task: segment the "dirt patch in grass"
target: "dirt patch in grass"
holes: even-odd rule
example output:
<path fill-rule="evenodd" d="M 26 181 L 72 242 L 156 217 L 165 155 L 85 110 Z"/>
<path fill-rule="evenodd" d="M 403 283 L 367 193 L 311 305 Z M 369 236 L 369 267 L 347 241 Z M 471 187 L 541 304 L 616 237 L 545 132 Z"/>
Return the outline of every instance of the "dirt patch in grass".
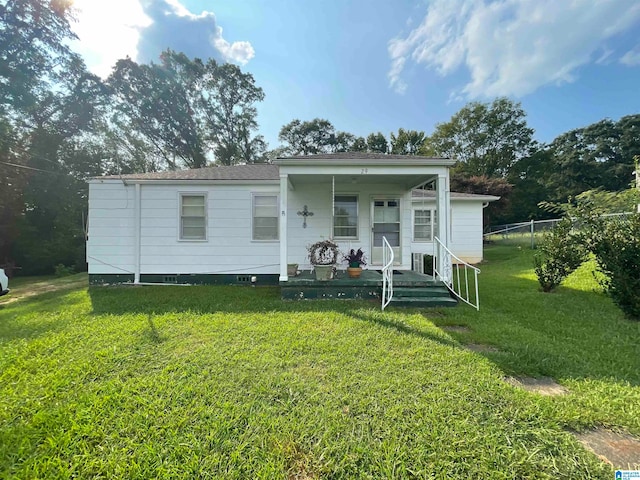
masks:
<path fill-rule="evenodd" d="M 640 469 L 640 440 L 628 434 L 614 432 L 601 428 L 589 432 L 576 434 L 577 439 L 589 450 L 593 452 L 600 458 L 610 464 L 616 469 L 627 470 L 636 470 Z"/>
<path fill-rule="evenodd" d="M 315 467 L 313 459 L 311 455 L 303 450 L 300 446 L 294 443 L 290 443 L 285 446 L 284 452 L 287 458 L 288 469 L 287 476 L 287 480 L 313 480 L 319 478 L 315 471 Z"/>
<path fill-rule="evenodd" d="M 557 383 L 552 378 L 546 377 L 537 378 L 529 377 L 507 377 L 505 380 L 514 386 L 525 389 L 525 390 L 542 395 L 551 396 L 563 395 L 568 393 L 568 389 Z"/>
<path fill-rule="evenodd" d="M 448 325 L 440 327 L 444 330 L 448 332 L 459 333 L 471 333 L 471 329 L 469 327 L 462 325 Z"/>
<path fill-rule="evenodd" d="M 470 350 L 474 352 L 481 353 L 495 353 L 500 352 L 500 350 L 494 346 L 486 344 L 479 344 L 474 343 L 470 344 L 466 344 L 465 347 Z"/>
<path fill-rule="evenodd" d="M 79 274 L 66 277 L 43 280 L 30 283 L 21 284 L 15 288 L 9 285 L 11 292 L 0 299 L 0 304 L 8 304 L 26 298 L 32 297 L 46 293 L 56 291 L 79 288 L 88 286 L 88 282 L 86 274 Z"/>

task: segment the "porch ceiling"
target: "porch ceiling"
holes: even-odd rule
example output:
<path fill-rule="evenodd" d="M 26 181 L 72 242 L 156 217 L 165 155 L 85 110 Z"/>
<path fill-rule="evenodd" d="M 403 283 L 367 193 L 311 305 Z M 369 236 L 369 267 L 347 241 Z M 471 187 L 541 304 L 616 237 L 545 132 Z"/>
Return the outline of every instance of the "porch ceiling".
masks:
<path fill-rule="evenodd" d="M 424 174 L 420 175 L 412 174 L 398 174 L 387 173 L 383 174 L 290 174 L 288 177 L 290 182 L 294 189 L 300 186 L 311 184 L 325 184 L 331 187 L 334 178 L 336 187 L 379 184 L 392 185 L 396 185 L 401 189 L 408 190 L 437 179 L 437 175 L 431 174 Z"/>

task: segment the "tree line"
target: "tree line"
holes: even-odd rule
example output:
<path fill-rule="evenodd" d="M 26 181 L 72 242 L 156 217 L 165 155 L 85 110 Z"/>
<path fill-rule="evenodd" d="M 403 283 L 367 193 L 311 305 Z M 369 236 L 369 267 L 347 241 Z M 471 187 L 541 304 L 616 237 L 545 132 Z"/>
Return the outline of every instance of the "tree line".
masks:
<path fill-rule="evenodd" d="M 165 50 L 156 63 L 140 64 L 127 57 L 116 62 L 109 77 L 103 80 L 89 72 L 81 58 L 68 45 L 75 37 L 71 29 L 73 12 L 68 3 L 54 0 L 0 0 L 0 176 L 0 265 L 21 267 L 24 274 L 51 273 L 58 264 L 84 269 L 85 224 L 88 192 L 86 180 L 93 176 L 224 165 L 269 162 L 279 156 L 351 151 L 452 157 L 457 160 L 452 176 L 452 190 L 500 195 L 503 199 L 486 210 L 492 223 L 526 220 L 550 215 L 538 207 L 539 201 L 566 202 L 570 197 L 599 188 L 615 193 L 629 187 L 634 155 L 640 154 L 640 115 L 631 115 L 614 122 L 608 119 L 560 135 L 549 144 L 537 143 L 520 104 L 504 97 L 489 103 L 473 102 L 465 106 L 448 121 L 436 125 L 433 133 L 401 128 L 387 135 L 377 131 L 361 137 L 335 128 L 330 121 L 318 118 L 306 121 L 295 119 L 280 128 L 279 145 L 271 150 L 259 132 L 256 107 L 265 97 L 252 75 L 231 64 L 192 59 L 179 52 Z"/>

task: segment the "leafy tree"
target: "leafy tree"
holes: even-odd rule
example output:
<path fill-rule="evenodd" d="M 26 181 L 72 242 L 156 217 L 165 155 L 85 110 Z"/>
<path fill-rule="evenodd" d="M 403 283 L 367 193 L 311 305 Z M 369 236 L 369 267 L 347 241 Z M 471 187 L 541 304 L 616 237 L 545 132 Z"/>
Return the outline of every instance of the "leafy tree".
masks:
<path fill-rule="evenodd" d="M 108 81 L 114 93 L 114 113 L 110 123 L 119 134 L 116 138 L 121 138 L 120 152 L 133 157 L 138 165 L 140 156 L 150 156 L 154 159 L 150 165 L 174 169 L 179 167 L 198 168 L 206 165 L 209 153 L 213 153 L 217 163 L 227 165 L 260 161 L 266 150 L 266 144 L 263 137 L 254 135 L 258 127 L 255 103 L 264 100 L 264 91 L 256 86 L 252 75 L 243 72 L 233 64 L 218 64 L 213 58 L 204 63 L 199 59 L 192 60 L 182 53 L 168 50 L 162 53 L 159 64 L 140 65 L 130 59 L 119 60 Z"/>
<path fill-rule="evenodd" d="M 434 133 L 426 139 L 422 153 L 458 159 L 457 170 L 468 176 L 506 177 L 515 163 L 520 159 L 529 155 L 535 147 L 533 136 L 534 131 L 527 126 L 525 113 L 520 104 L 505 98 L 497 98 L 491 103 L 471 102 L 455 114 L 449 122 L 437 124 Z"/>
<path fill-rule="evenodd" d="M 640 114 L 623 117 L 617 122 L 605 119 L 588 126 L 567 132 L 557 137 L 550 145 L 554 158 L 553 168 L 548 171 L 545 179 L 552 192 L 554 200 L 563 201 L 584 191 L 601 188 L 610 191 L 620 191 L 627 187 L 631 179 L 631 173 L 634 168 L 633 156 L 640 152 Z"/>
<path fill-rule="evenodd" d="M 0 182 L 0 196 L 3 200 L 0 212 L 3 242 L 0 262 L 7 260 L 23 267 L 22 273 L 51 272 L 53 262 L 72 264 L 78 262 L 83 269 L 83 237 L 81 212 L 86 206 L 86 175 L 100 173 L 95 156 L 88 157 L 84 147 L 105 99 L 105 89 L 98 78 L 88 73 L 80 57 L 69 49 L 69 40 L 75 38 L 70 27 L 70 1 L 14 0 L 0 4 L 0 135 L 2 170 L 7 182 Z"/>
<path fill-rule="evenodd" d="M 543 148 L 518 160 L 511 168 L 507 180 L 513 187 L 509 203 L 501 216 L 500 223 L 507 223 L 550 218 L 556 216 L 539 208 L 539 202 L 548 201 L 552 196 L 547 181 L 548 172 L 553 169 L 553 156 L 549 148 Z"/>
<path fill-rule="evenodd" d="M 199 75 L 191 68 L 190 61 L 181 54 L 168 53 L 161 58 L 162 64 L 139 65 L 129 58 L 118 61 L 108 81 L 114 95 L 115 113 L 112 120 L 119 130 L 133 129 L 137 132 L 153 146 L 156 155 L 161 156 L 171 170 L 183 165 L 191 168 L 198 168 L 206 165 L 205 149 L 202 137 L 202 125 L 195 113 L 199 99 L 197 88 Z"/>
<path fill-rule="evenodd" d="M 450 189 L 455 192 L 499 196 L 500 200 L 491 203 L 483 210 L 484 224 L 488 225 L 492 223 L 503 223 L 505 214 L 510 204 L 510 199 L 513 187 L 505 178 L 492 178 L 484 176 L 474 176 L 468 177 L 456 172 L 451 176 L 450 183 Z"/>
<path fill-rule="evenodd" d="M 375 153 L 388 153 L 389 149 L 388 141 L 384 135 L 380 132 L 376 133 L 371 133 L 367 138 L 367 151 Z"/>
<path fill-rule="evenodd" d="M 357 140 L 355 136 L 350 133 L 341 131 L 336 131 L 335 127 L 326 119 L 316 118 L 310 121 L 302 121 L 296 118 L 282 127 L 279 133 L 279 140 L 284 143 L 283 150 L 285 155 L 308 155 L 324 153 L 331 153 L 353 151 L 354 144 Z M 361 147 L 361 141 L 359 143 Z"/>
<path fill-rule="evenodd" d="M 407 130 L 400 128 L 396 134 L 390 133 L 391 145 L 390 149 L 392 154 L 411 155 L 419 155 L 422 151 L 425 140 L 425 133 L 421 131 Z"/>
<path fill-rule="evenodd" d="M 368 148 L 366 139 L 363 137 L 356 137 L 353 141 L 352 145 L 351 146 L 351 151 L 358 152 L 367 152 Z"/>
<path fill-rule="evenodd" d="M 9 111 L 20 112 L 32 108 L 37 101 L 36 97 L 41 91 L 46 90 L 57 81 L 64 78 L 64 74 L 70 63 L 80 58 L 70 50 L 68 41 L 75 38 L 69 22 L 71 2 L 62 0 L 6 0 L 0 3 L 0 104 L 2 109 L 0 113 L 5 114 Z"/>
<path fill-rule="evenodd" d="M 279 140 L 285 144 L 285 146 L 288 155 L 306 155 L 322 153 L 328 153 L 335 137 L 335 127 L 328 120 L 317 118 L 310 121 L 302 121 L 295 119 L 282 127 L 279 133 Z"/>
<path fill-rule="evenodd" d="M 344 152 L 353 151 L 353 145 L 355 141 L 356 137 L 354 135 L 347 132 L 340 131 L 336 133 L 332 140 L 331 150 L 334 152 Z"/>
<path fill-rule="evenodd" d="M 253 163 L 261 158 L 266 150 L 266 144 L 262 136 L 252 136 L 258 127 L 256 103 L 264 100 L 264 93 L 262 89 L 256 86 L 252 75 L 241 71 L 236 65 L 230 64 L 219 65 L 213 60 L 209 60 L 204 67 L 204 75 L 202 81 L 202 86 L 204 90 L 200 92 L 200 101 L 203 105 L 209 139 L 213 142 L 216 161 L 224 165 L 231 165 L 239 163 Z M 183 64 L 185 58 L 181 53 Z"/>

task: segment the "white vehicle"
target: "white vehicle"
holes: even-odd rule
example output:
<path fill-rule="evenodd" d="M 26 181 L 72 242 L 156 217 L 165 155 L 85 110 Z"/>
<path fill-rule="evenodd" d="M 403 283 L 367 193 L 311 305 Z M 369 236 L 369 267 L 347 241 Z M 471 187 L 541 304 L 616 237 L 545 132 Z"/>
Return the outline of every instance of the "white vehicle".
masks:
<path fill-rule="evenodd" d="M 0 268 L 0 296 L 2 296 L 8 293 L 9 293 L 8 282 L 8 278 L 5 273 L 3 269 Z"/>

